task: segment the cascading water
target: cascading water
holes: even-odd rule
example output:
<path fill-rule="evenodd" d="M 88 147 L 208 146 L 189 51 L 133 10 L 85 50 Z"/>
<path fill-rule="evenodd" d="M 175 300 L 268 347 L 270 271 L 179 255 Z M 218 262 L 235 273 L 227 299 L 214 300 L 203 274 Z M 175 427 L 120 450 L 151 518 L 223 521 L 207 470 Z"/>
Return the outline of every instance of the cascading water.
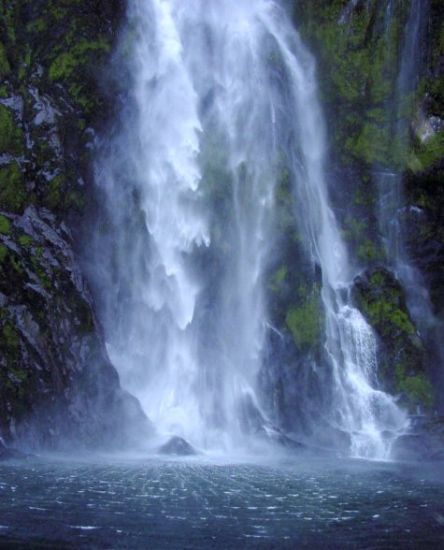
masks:
<path fill-rule="evenodd" d="M 430 340 L 431 347 L 440 350 L 441 333 L 442 327 L 434 314 L 427 287 L 419 270 L 413 265 L 408 253 L 404 236 L 407 232 L 404 220 L 406 205 L 404 193 L 403 169 L 410 146 L 410 125 L 415 106 L 414 95 L 419 84 L 421 71 L 421 41 L 426 31 L 428 0 L 411 0 L 408 16 L 405 27 L 403 46 L 401 51 L 394 103 L 388 106 L 388 118 L 392 123 L 393 130 L 392 141 L 396 149 L 395 156 L 399 157 L 397 166 L 391 171 L 383 171 L 376 174 L 379 192 L 379 224 L 389 264 L 404 288 L 409 312 L 422 337 Z M 387 14 L 387 33 L 390 32 L 390 25 L 396 24 L 391 0 L 388 5 Z M 443 361 L 443 356 L 437 360 Z"/>
<path fill-rule="evenodd" d="M 284 11 L 275 0 L 149 0 L 132 0 L 129 5 L 128 28 L 117 63 L 126 67 L 122 112 L 115 132 L 104 141 L 97 164 L 97 180 L 103 221 L 94 248 L 95 265 L 93 269 L 110 356 L 120 373 L 123 386 L 136 395 L 159 432 L 180 435 L 201 448 L 238 449 L 248 435 L 257 436 L 271 428 L 259 400 L 258 375 L 262 369 L 267 326 L 267 298 L 264 279 L 273 251 L 276 212 L 274 196 L 279 160 L 284 158 L 292 175 L 296 216 L 307 254 L 322 271 L 326 334 L 326 361 L 331 369 L 331 423 L 351 436 L 351 452 L 356 456 L 384 457 L 389 449 L 383 431 L 398 432 L 406 420 L 390 396 L 376 389 L 376 343 L 371 329 L 351 302 L 349 290 L 353 276 L 337 223 L 329 204 L 324 172 L 325 142 L 322 115 L 316 95 L 315 66 Z"/>

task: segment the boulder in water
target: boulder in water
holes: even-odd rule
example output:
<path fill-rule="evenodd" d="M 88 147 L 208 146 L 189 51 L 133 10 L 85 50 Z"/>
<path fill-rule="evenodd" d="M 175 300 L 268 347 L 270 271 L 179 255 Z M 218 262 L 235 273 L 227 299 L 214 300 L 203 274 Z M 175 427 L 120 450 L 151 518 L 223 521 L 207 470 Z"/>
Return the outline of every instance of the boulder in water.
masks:
<path fill-rule="evenodd" d="M 177 436 L 173 436 L 163 445 L 158 449 L 159 454 L 171 455 L 184 456 L 188 456 L 197 454 L 197 452 L 186 440 L 182 438 Z"/>

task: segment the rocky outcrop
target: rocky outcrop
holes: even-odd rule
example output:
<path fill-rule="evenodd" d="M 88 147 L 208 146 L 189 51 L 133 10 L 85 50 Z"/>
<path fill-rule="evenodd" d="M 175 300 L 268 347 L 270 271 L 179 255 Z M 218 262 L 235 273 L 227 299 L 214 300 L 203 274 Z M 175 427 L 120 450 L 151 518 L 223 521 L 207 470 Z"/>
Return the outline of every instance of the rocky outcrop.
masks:
<path fill-rule="evenodd" d="M 423 342 L 418 335 L 412 320 L 407 309 L 403 288 L 390 271 L 380 266 L 367 271 L 355 279 L 354 293 L 355 301 L 358 306 L 377 333 L 380 341 L 379 358 L 379 377 L 384 387 L 394 394 L 400 395 L 402 403 L 413 411 L 418 407 L 428 410 L 434 405 L 436 396 L 429 379 L 428 367 L 430 358 L 427 353 Z"/>
<path fill-rule="evenodd" d="M 158 449 L 158 453 L 164 455 L 187 456 L 196 455 L 197 451 L 184 439 L 177 436 L 173 436 L 164 444 Z"/>
<path fill-rule="evenodd" d="M 144 430 L 150 430 L 138 402 L 120 389 L 117 373 L 109 361 L 94 313 L 92 300 L 80 268 L 75 245 L 89 187 L 90 153 L 96 126 L 105 122 L 109 107 L 99 86 L 100 68 L 112 46 L 123 5 L 117 1 L 38 0 L 12 1 L 0 3 L 0 174 L 0 436 L 34 446 L 54 447 L 71 443 L 93 446 L 109 443 L 122 444 L 130 426 Z"/>
<path fill-rule="evenodd" d="M 392 457 L 399 460 L 414 461 L 444 461 L 444 419 L 439 417 L 431 419 L 421 417 L 413 418 L 409 432 L 398 438 L 394 443 L 392 451 Z"/>

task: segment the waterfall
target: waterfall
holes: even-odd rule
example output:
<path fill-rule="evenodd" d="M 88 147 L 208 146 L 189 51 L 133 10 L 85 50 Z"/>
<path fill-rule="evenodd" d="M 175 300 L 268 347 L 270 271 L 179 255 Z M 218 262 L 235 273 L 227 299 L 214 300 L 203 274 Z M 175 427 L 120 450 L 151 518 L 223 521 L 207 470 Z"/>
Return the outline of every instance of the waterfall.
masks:
<path fill-rule="evenodd" d="M 404 167 L 401 163 L 388 171 L 381 171 L 376 174 L 379 193 L 379 224 L 389 265 L 404 288 L 408 310 L 423 339 L 429 338 L 435 350 L 440 350 L 439 321 L 435 318 L 427 287 L 421 273 L 413 264 L 408 253 L 405 240 L 406 227 L 404 221 L 406 205 L 403 186 L 403 172 Z M 422 67 L 421 52 L 421 41 L 426 31 L 428 0 L 411 0 L 404 33 L 404 39 L 401 51 L 394 103 L 389 104 L 387 117 L 392 123 L 393 130 L 392 141 L 397 149 L 396 153 L 402 157 L 408 154 L 410 146 L 409 126 L 414 115 L 414 95 L 419 84 Z M 393 15 L 389 9 L 387 15 L 388 22 L 393 24 Z M 439 360 L 443 360 L 442 355 Z"/>
<path fill-rule="evenodd" d="M 350 435 L 353 456 L 385 457 L 390 446 L 384 432 L 397 432 L 405 420 L 392 397 L 377 389 L 376 341 L 372 330 L 350 300 L 353 273 L 335 216 L 329 205 L 325 168 L 325 129 L 317 96 L 314 60 L 303 45 L 285 10 L 274 0 L 130 0 L 127 28 L 114 63 L 121 92 L 121 108 L 115 127 L 101 139 L 96 167 L 99 222 L 90 251 L 94 259 L 92 271 L 109 353 L 120 374 L 123 386 L 137 397 L 159 433 L 181 435 L 199 448 L 233 450 L 274 429 L 262 404 L 257 380 L 264 365 L 269 301 L 265 281 L 277 236 L 275 193 L 280 160 L 284 158 L 290 172 L 294 193 L 294 212 L 306 255 L 322 272 L 322 298 L 325 311 L 325 366 L 330 372 L 328 392 L 331 424 Z"/>

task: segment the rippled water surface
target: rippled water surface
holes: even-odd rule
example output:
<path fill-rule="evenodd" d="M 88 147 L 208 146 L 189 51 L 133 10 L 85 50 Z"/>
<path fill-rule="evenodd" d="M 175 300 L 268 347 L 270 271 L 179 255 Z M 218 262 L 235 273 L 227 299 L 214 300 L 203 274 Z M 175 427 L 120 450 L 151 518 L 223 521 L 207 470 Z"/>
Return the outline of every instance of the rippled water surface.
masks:
<path fill-rule="evenodd" d="M 370 548 L 444 548 L 444 474 L 438 466 L 413 466 L 356 462 L 329 462 L 303 459 L 280 464 L 210 463 L 202 461 L 120 460 L 68 461 L 52 460 L 0 465 L 0 547 L 84 548 Z"/>

